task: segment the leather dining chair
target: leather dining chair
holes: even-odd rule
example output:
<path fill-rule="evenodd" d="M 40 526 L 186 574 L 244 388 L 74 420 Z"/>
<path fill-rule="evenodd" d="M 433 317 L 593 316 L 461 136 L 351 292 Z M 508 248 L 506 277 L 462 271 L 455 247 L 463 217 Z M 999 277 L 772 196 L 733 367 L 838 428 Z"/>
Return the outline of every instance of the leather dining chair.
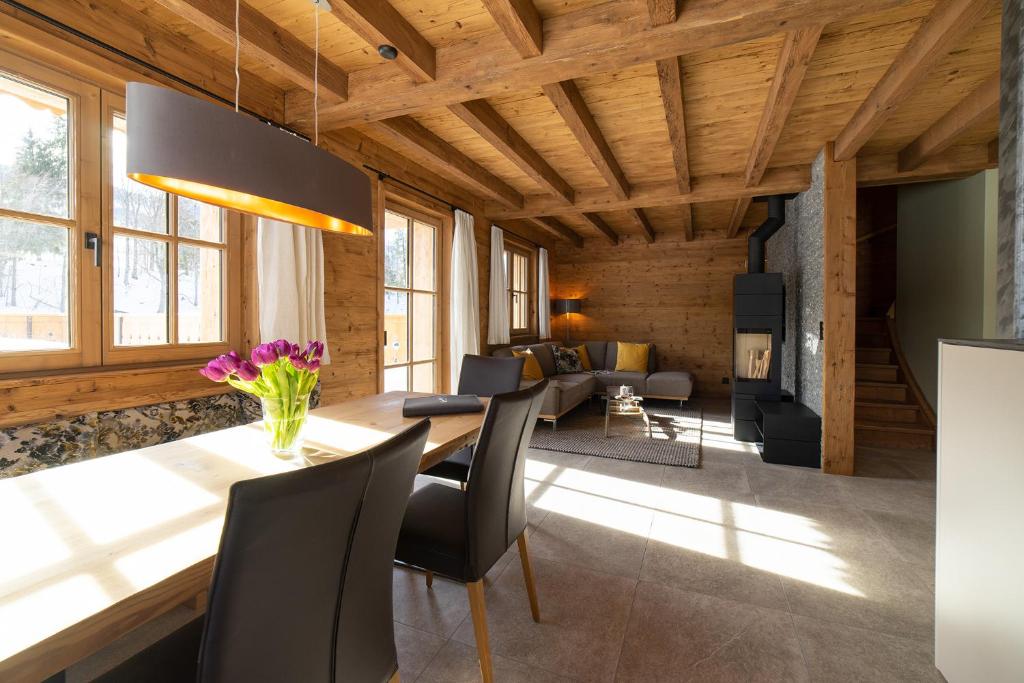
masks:
<path fill-rule="evenodd" d="M 526 454 L 547 385 L 547 379 L 525 390 L 496 395 L 490 402 L 480 430 L 465 491 L 446 484 L 434 483 L 417 490 L 410 499 L 401 528 L 396 554 L 397 561 L 426 571 L 429 588 L 434 572 L 466 584 L 483 680 L 488 683 L 493 680 L 485 611 L 483 577 L 513 544 L 517 542 L 533 620 L 539 622 L 539 608 L 525 532 L 527 522 L 524 477 Z"/>
<path fill-rule="evenodd" d="M 512 392 L 519 389 L 525 358 L 500 358 L 466 354 L 463 358 L 459 379 L 458 394 L 463 395 L 469 394 L 485 397 L 492 397 L 498 394 Z M 470 464 L 473 455 L 473 446 L 467 446 L 427 470 L 423 474 L 459 482 L 463 488 L 469 476 Z"/>
<path fill-rule="evenodd" d="M 430 429 L 430 420 L 424 420 L 379 446 L 348 458 L 295 471 L 238 482 L 231 487 L 223 531 L 213 571 L 206 614 L 98 679 L 103 682 L 216 683 L 301 681 L 308 683 L 360 682 L 379 683 L 398 680 L 392 606 L 393 560 L 399 528 Z"/>

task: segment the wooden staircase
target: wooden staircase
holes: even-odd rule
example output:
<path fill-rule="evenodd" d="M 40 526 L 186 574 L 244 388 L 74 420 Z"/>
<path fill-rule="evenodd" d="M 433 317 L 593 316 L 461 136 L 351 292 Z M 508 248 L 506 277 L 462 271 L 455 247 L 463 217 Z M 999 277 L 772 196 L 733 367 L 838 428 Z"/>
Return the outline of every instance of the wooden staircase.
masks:
<path fill-rule="evenodd" d="M 935 446 L 935 429 L 928 417 L 931 413 L 919 400 L 912 379 L 901 362 L 898 349 L 891 338 L 889 324 L 885 318 L 857 318 L 855 416 L 855 445 L 914 450 L 932 450 Z"/>

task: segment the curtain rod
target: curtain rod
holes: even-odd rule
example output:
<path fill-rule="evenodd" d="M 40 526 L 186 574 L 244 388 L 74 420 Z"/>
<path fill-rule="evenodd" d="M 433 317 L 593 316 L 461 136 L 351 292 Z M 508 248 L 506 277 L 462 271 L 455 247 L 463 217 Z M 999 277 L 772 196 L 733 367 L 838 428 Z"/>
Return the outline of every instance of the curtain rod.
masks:
<path fill-rule="evenodd" d="M 184 79 L 164 69 L 120 49 L 95 37 L 21 3 L 16 0 L 0 0 L 0 2 L 69 34 L 144 68 L 154 72 L 167 79 L 201 94 L 224 105 L 234 107 L 235 103 L 231 100 L 221 96 L 199 85 Z M 240 111 L 274 127 L 308 141 L 309 137 L 285 125 L 261 115 L 250 109 L 239 106 Z"/>
<path fill-rule="evenodd" d="M 458 206 L 431 193 L 393 176 L 385 171 L 378 169 L 367 164 L 363 164 L 363 168 L 368 170 L 377 175 L 378 179 L 382 181 L 388 180 L 412 190 L 436 201 L 448 207 L 452 210 L 459 210 L 472 215 L 472 212 L 466 210 Z M 546 248 L 535 241 L 515 232 L 503 227 L 501 229 L 520 239 L 538 248 Z"/>

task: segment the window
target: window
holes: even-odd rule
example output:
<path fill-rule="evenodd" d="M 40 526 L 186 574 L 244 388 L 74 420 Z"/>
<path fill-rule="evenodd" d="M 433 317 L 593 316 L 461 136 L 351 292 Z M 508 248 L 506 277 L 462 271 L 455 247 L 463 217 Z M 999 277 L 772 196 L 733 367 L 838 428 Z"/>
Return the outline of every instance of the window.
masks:
<path fill-rule="evenodd" d="M 232 292 L 241 286 L 239 241 L 240 217 L 209 206 L 144 187 L 125 176 L 126 135 L 123 97 L 11 55 L 0 53 L 0 258 L 0 372 L 120 365 L 139 362 L 198 360 L 226 351 L 241 319 Z"/>
<path fill-rule="evenodd" d="M 528 250 L 518 245 L 507 245 L 504 251 L 504 263 L 509 300 L 510 334 L 515 335 L 524 335 L 533 333 L 535 329 L 534 321 L 536 317 L 533 313 L 533 274 L 532 270 L 533 254 Z"/>
<path fill-rule="evenodd" d="M 384 354 L 383 387 L 385 391 L 402 391 L 437 392 L 442 384 L 439 363 L 440 329 L 438 310 L 439 270 L 441 247 L 441 225 L 427 216 L 397 207 L 385 210 L 383 249 L 384 303 Z"/>

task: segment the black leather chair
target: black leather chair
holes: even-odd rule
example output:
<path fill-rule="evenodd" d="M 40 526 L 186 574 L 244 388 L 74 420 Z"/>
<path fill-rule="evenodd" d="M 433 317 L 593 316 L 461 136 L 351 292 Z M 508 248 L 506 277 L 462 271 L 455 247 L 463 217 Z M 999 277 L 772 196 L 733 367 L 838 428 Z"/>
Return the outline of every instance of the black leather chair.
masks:
<path fill-rule="evenodd" d="M 472 394 L 485 397 L 492 397 L 497 394 L 512 392 L 519 389 L 525 358 L 498 358 L 467 354 L 463 358 L 459 379 L 458 394 Z M 468 478 L 474 448 L 470 446 L 460 450 L 445 460 L 426 470 L 423 474 L 459 482 L 463 486 Z"/>
<path fill-rule="evenodd" d="M 400 525 L 430 429 L 427 419 L 380 446 L 352 457 L 283 474 L 238 482 L 231 487 L 224 528 L 214 569 L 206 614 L 98 679 L 103 682 L 216 683 L 301 681 L 308 683 L 344 681 L 381 683 L 397 679 L 397 659 L 394 641 L 392 596 L 393 560 Z"/>
<path fill-rule="evenodd" d="M 396 553 L 397 561 L 428 571 L 428 585 L 434 572 L 467 584 L 482 675 L 485 682 L 493 680 L 487 633 L 483 577 L 515 541 L 518 546 L 533 619 L 539 622 L 539 610 L 525 534 L 527 520 L 524 484 L 524 473 L 526 454 L 547 385 L 547 379 L 527 389 L 493 396 L 481 427 L 465 491 L 445 484 L 434 483 L 417 490 L 411 497 L 403 520 Z"/>

